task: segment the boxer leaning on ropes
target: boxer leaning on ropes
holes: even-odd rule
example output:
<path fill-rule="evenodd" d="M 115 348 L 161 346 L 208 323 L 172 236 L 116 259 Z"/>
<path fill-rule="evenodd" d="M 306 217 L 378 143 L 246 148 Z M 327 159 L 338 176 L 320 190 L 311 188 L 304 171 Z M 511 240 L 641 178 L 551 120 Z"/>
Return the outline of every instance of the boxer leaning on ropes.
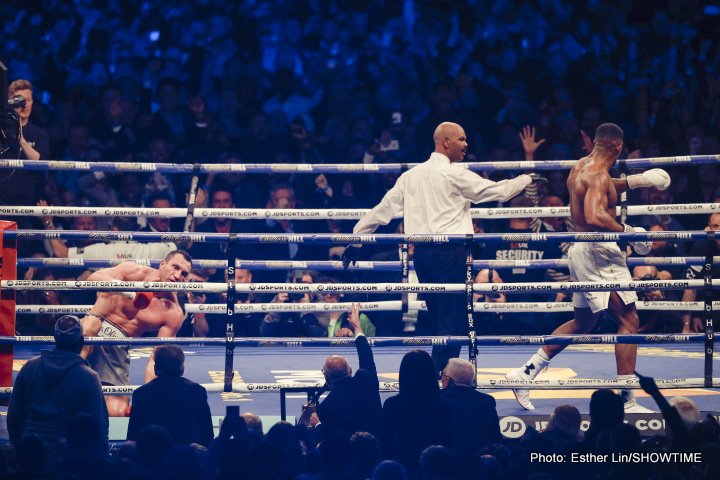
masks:
<path fill-rule="evenodd" d="M 182 324 L 184 315 L 175 292 L 98 292 L 97 299 L 90 312 L 82 320 L 84 336 L 113 337 L 139 337 L 148 332 L 157 331 L 157 337 L 174 337 Z M 192 260 L 189 254 L 180 249 L 169 253 L 156 269 L 131 262 L 126 262 L 116 266 L 96 271 L 88 277 L 88 281 L 131 281 L 154 282 L 180 282 L 185 280 L 192 266 Z M 82 354 L 98 374 L 103 385 L 127 385 L 129 380 L 129 346 L 110 345 L 106 346 L 84 347 Z M 109 416 L 124 416 L 128 413 L 129 400 L 128 396 L 105 396 L 108 409 Z M 145 376 L 146 381 L 154 377 L 153 360 L 151 356 L 147 366 Z"/>

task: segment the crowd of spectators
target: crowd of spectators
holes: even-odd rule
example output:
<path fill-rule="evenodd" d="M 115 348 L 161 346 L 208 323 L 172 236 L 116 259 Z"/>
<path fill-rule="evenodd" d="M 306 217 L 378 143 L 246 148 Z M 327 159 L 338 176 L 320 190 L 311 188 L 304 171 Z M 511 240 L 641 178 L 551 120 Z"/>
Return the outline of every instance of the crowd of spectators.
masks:
<path fill-rule="evenodd" d="M 239 1 L 46 0 L 0 3 L 0 36 L 11 79 L 28 79 L 33 85 L 30 123 L 48 132 L 49 144 L 41 159 L 190 163 L 370 163 L 423 161 L 431 151 L 432 131 L 441 120 L 461 123 L 469 136 L 469 160 L 576 159 L 587 152 L 586 134 L 605 121 L 617 122 L 626 132 L 626 157 L 720 154 L 720 56 L 717 9 L 701 1 L 621 2 L 550 0 L 536 2 L 475 0 Z M 559 405 L 545 432 L 530 432 L 517 442 L 498 441 L 463 450 L 455 420 L 430 382 L 421 389 L 423 406 L 399 394 L 388 409 L 417 412 L 408 419 L 414 429 L 446 421 L 441 435 L 414 436 L 432 439 L 410 452 L 387 448 L 387 436 L 365 433 L 316 439 L 314 430 L 279 422 L 263 434 L 257 418 L 249 414 L 228 420 L 208 447 L 175 443 L 169 431 L 152 425 L 138 431 L 134 442 L 108 452 L 94 443 L 105 427 L 82 415 L 70 420 L 65 446 L 51 463 L 41 438 L 29 435 L 17 444 L 14 457 L 0 456 L 2 478 L 189 478 L 310 479 L 595 478 L 718 478 L 718 424 L 711 418 L 700 420 L 693 405 L 681 399 L 672 411 L 647 380 L 644 385 L 666 416 L 668 435 L 641 442 L 638 429 L 622 423 L 622 399 L 608 390 L 596 391 L 590 403 L 592 422 L 583 437 L 575 408 Z M 73 171 L 27 172 L 0 169 L 0 203 L 10 205 L 185 207 L 190 177 L 155 173 L 81 174 Z M 397 175 L 248 175 L 238 173 L 201 178 L 207 203 L 216 208 L 360 208 L 375 205 Z M 719 201 L 718 165 L 695 167 L 669 167 L 673 181 L 669 191 L 630 196 L 631 205 Z M 242 314 L 234 331 L 247 336 L 289 328 L 293 334 L 354 335 L 341 314 L 288 319 Z M 702 463 L 616 464 L 530 462 L 529 453 L 625 453 L 660 451 L 702 452 Z M 96 258 L 161 258 L 172 245 L 107 245 L 23 242 L 19 255 L 71 257 L 93 252 Z M 178 231 L 183 225 L 160 218 L 51 218 L 18 218 L 21 228 Z M 290 221 L 269 219 L 265 221 L 209 220 L 195 227 L 207 232 L 349 232 L 352 221 Z M 537 180 L 516 205 L 566 206 L 565 171 L 557 170 Z M 363 330 L 385 335 L 423 331 L 423 315 L 371 313 L 363 321 Z M 720 216 L 662 215 L 637 219 L 650 230 L 720 229 Z M 282 248 L 247 249 L 247 259 L 339 259 L 340 251 L 292 244 Z M 699 331 L 699 318 L 662 313 L 642 320 L 644 331 Z M 477 231 L 535 230 L 564 231 L 568 226 L 552 219 L 517 219 L 514 224 L 478 222 Z M 237 269 L 236 281 L 318 281 L 318 271 L 265 272 Z M 58 305 L 93 303 L 81 294 L 48 291 L 27 294 L 22 303 Z M 207 314 L 188 317 L 187 335 L 223 335 L 224 328 Z M 482 333 L 519 333 L 521 327 L 502 314 L 483 314 Z M 703 255 L 701 248 L 676 242 L 654 242 L 652 256 Z M 18 317 L 18 329 L 23 334 L 48 333 L 54 324 L 51 315 Z M 86 271 L 30 269 L 19 274 L 34 279 L 84 278 Z M 632 272 L 637 279 L 683 278 L 683 269 L 645 267 Z M 546 316 L 527 321 L 525 332 L 546 333 L 563 320 Z M 223 259 L 226 253 L 215 245 L 193 245 L 196 258 Z M 279 295 L 275 297 L 241 296 L 242 303 L 320 300 Z M 478 281 L 513 281 L 511 271 L 478 271 Z M 360 273 L 339 280 L 396 281 L 400 275 Z M 367 250 L 368 259 L 398 260 L 398 250 Z M 428 364 L 422 354 L 413 353 L 401 373 Z M 196 281 L 222 278 L 222 270 L 196 270 Z M 221 299 L 187 295 L 189 303 L 222 303 Z M 511 295 L 477 299 L 491 302 L 519 300 Z M 477 258 L 498 258 L 499 251 L 484 249 Z M 664 299 L 667 292 L 646 292 L 648 300 Z M 563 271 L 547 271 L 540 278 L 562 278 Z M 489 174 L 494 180 L 511 173 L 501 171 Z M 687 290 L 682 300 L 694 300 L 694 291 Z"/>
<path fill-rule="evenodd" d="M 12 79 L 25 78 L 33 84 L 32 123 L 49 133 L 48 158 L 62 160 L 196 163 L 371 163 L 424 161 L 431 150 L 432 131 L 440 121 L 456 121 L 466 129 L 470 146 L 467 160 L 576 159 L 587 152 L 587 133 L 606 120 L 617 123 L 626 131 L 626 158 L 720 153 L 720 53 L 716 11 L 703 2 L 666 0 L 649 9 L 641 1 L 619 2 L 549 0 L 538 3 L 478 0 L 464 2 L 416 0 L 396 1 L 241 1 L 185 0 L 175 3 L 118 0 L 65 2 L 53 0 L 0 5 L 4 56 Z M 185 207 L 190 176 L 134 173 L 24 172 L 1 170 L 0 199 L 6 205 L 41 205 Z M 375 205 L 398 175 L 251 175 L 236 173 L 201 177 L 206 203 L 217 208 L 360 208 Z M 630 204 L 713 202 L 720 197 L 717 164 L 671 168 L 672 188 L 630 196 Z M 20 256 L 81 256 L 99 258 L 161 258 L 166 246 L 101 246 L 52 242 L 22 242 Z M 43 218 L 18 217 L 21 227 L 115 230 L 179 231 L 183 224 L 160 218 Z M 291 221 L 269 218 L 263 221 L 211 219 L 194 227 L 202 232 L 349 232 L 350 221 Z M 567 205 L 566 170 L 545 172 L 516 204 L 554 206 Z M 338 248 L 291 245 L 246 247 L 244 258 L 272 260 L 339 259 Z M 480 324 L 487 333 L 545 333 L 563 319 L 524 315 L 524 326 L 500 315 L 495 323 Z M 423 331 L 423 317 L 377 313 L 370 318 L 381 336 Z M 666 215 L 638 218 L 641 225 L 658 230 L 703 229 L 707 219 L 698 215 Z M 500 221 L 477 223 L 478 232 L 514 229 L 564 231 L 566 224 L 518 218 L 513 225 Z M 195 244 L 191 251 L 197 259 L 224 259 L 225 253 L 219 244 Z M 292 281 L 300 272 L 249 271 L 255 281 Z M 503 281 L 515 281 L 513 274 L 559 279 L 565 272 L 500 270 Z M 36 270 L 20 273 L 29 278 L 78 278 L 83 272 Z M 24 317 L 22 333 L 43 332 L 49 319 Z M 679 318 L 652 320 L 655 331 L 683 330 Z M 657 242 L 657 255 L 683 254 L 687 245 Z M 336 276 L 335 280 L 380 281 L 381 273 Z M 49 291 L 48 303 L 92 303 Z M 397 259 L 397 252 L 366 248 L 367 258 Z M 256 317 L 243 332 L 251 336 L 271 322 Z M 209 281 L 222 280 L 222 270 L 201 272 Z M 500 252 L 485 248 L 477 258 L 499 258 Z M 658 273 L 680 279 L 685 272 L 669 269 Z M 488 174 L 495 180 L 514 172 L 498 171 Z M 400 227 L 393 221 L 383 232 L 394 232 Z M 318 332 L 334 334 L 322 321 Z"/>
<path fill-rule="evenodd" d="M 444 371 L 440 390 L 430 355 L 421 349 L 406 353 L 400 366 L 399 394 L 386 399 L 381 408 L 371 353 L 366 340 L 357 348 L 360 355 L 370 355 L 352 379 L 349 366 L 338 356 L 329 357 L 323 367 L 331 392 L 317 410 L 324 422 L 310 426 L 279 421 L 263 432 L 263 420 L 249 412 L 241 414 L 230 406 L 215 439 L 202 433 L 210 427 L 206 400 L 172 404 L 172 411 L 183 417 L 181 421 L 159 408 L 179 384 L 193 385 L 176 371 L 183 360 L 168 362 L 169 369 L 150 384 L 155 392 L 137 399 L 141 422 L 136 424 L 131 411 L 129 440 L 108 446 L 100 425 L 108 416 L 81 413 L 65 420 L 66 431 L 47 448 L 39 436 L 31 432 L 13 439 L 14 447 L 0 450 L 0 476 L 10 479 L 129 479 L 196 480 L 200 479 L 297 480 L 498 480 L 599 478 L 670 478 L 715 479 L 720 473 L 720 427 L 713 416 L 702 417 L 695 402 L 685 397 L 664 398 L 652 378 L 639 376 L 642 388 L 656 401 L 665 421 L 665 433 L 643 438 L 634 423 L 624 423 L 623 397 L 609 389 L 595 390 L 589 402 L 590 420 L 585 429 L 577 407 L 558 404 L 546 426 L 539 431 L 530 426 L 519 439 L 502 438 L 494 398 L 474 389 L 475 368 L 467 361 L 453 358 Z M 170 352 L 178 346 L 160 346 Z M 357 403 L 367 403 L 367 410 Z"/>

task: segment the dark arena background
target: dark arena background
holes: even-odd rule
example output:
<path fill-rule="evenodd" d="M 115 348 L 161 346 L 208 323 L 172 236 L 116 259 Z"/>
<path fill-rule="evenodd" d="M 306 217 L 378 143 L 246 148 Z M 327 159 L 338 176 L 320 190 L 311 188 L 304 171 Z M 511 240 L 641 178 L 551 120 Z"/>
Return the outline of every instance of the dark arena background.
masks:
<path fill-rule="evenodd" d="M 441 479 L 720 478 L 720 380 L 714 335 L 720 309 L 720 1 L 474 0 L 184 0 L 151 2 L 139 0 L 5 1 L 0 11 L 0 149 L 0 478 Z M 111 412 L 106 439 L 103 415 L 75 416 L 88 410 L 64 376 L 41 395 L 47 370 L 14 389 L 20 370 L 42 351 L 55 348 L 56 321 L 65 314 L 83 318 L 86 346 L 129 351 L 129 379 L 103 388 Z M 205 388 L 214 431 L 212 441 L 181 441 L 163 421 L 190 424 L 180 413 L 186 398 L 163 397 L 168 408 L 158 427 L 132 433 L 133 406 L 114 411 L 112 399 L 127 402 L 146 380 L 146 367 L 155 345 L 180 345 L 185 355 L 183 376 Z M 592 228 L 589 199 L 579 203 L 571 169 L 608 146 L 599 125 L 615 124 L 623 131 L 609 174 L 615 179 L 600 197 L 611 228 Z M 602 309 L 592 327 L 574 334 L 561 326 L 574 318 L 573 298 L 591 298 L 635 291 L 638 323 L 630 327 Z M 432 162 L 443 147 L 448 169 L 474 180 L 463 189 L 439 174 L 430 179 L 443 185 L 435 192 L 405 174 Z M 412 390 L 413 375 L 402 375 L 400 364 L 413 349 L 433 364 L 441 389 Z M 460 252 L 462 267 L 443 280 L 423 281 L 422 254 L 428 252 Z M 475 380 L 466 385 L 437 363 L 437 353 L 454 349 L 473 367 Z M 370 376 L 371 399 L 348 394 L 332 417 L 322 406 L 363 374 Z M 578 278 L 569 265 L 573 246 L 588 244 L 599 279 Z M 333 430 L 333 423 L 375 415 L 377 422 L 366 434 Z M 343 388 L 332 380 L 330 355 L 345 356 L 352 371 Z M 607 276 L 607 245 L 617 246 L 627 268 Z M 618 375 L 632 346 L 637 345 L 636 375 Z M 457 261 L 448 253 L 430 259 L 437 274 Z M 369 370 L 356 335 L 366 336 L 376 371 Z M 482 190 L 515 185 L 527 178 L 510 196 L 482 194 Z M 539 347 L 567 346 L 548 366 Z M 447 397 L 451 389 L 464 389 L 468 402 L 454 405 Z M 462 137 L 443 136 L 445 122 L 461 127 Z M 177 249 L 190 252 L 191 268 L 172 255 Z M 457 222 L 445 207 L 459 198 Z M 530 408 L 515 392 L 530 389 Z M 461 312 L 451 309 L 449 299 L 462 299 Z M 89 317 L 103 324 L 88 335 Z M 421 196 L 427 211 L 407 199 Z M 376 229 L 361 228 L 372 217 Z"/>

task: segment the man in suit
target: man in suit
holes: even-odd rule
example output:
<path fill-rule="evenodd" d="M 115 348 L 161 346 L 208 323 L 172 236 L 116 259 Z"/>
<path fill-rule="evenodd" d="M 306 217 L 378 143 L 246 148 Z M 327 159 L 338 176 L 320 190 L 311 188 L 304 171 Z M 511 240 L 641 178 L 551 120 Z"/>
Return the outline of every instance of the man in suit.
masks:
<path fill-rule="evenodd" d="M 355 330 L 355 342 L 359 359 L 359 369 L 354 375 L 345 357 L 337 355 L 328 356 L 322 370 L 331 393 L 317 406 L 317 414 L 322 432 L 339 431 L 349 436 L 358 431 L 368 432 L 377 436 L 380 432 L 382 409 L 379 392 L 379 382 L 371 348 L 360 324 L 359 304 L 354 303 L 348 320 Z"/>
<path fill-rule="evenodd" d="M 471 452 L 476 452 L 488 444 L 500 442 L 502 438 L 499 425 L 499 420 L 496 408 L 496 400 L 491 396 L 480 392 L 475 389 L 476 370 L 470 362 L 457 358 L 451 358 L 443 371 L 441 379 L 442 389 L 440 394 L 450 407 L 452 417 L 453 447 L 456 451 Z"/>
<path fill-rule="evenodd" d="M 143 427 L 154 424 L 159 425 L 168 430 L 177 444 L 189 444 L 193 443 L 208 446 L 213 438 L 213 430 L 211 414 L 207 399 L 207 392 L 202 386 L 183 377 L 184 369 L 184 353 L 180 347 L 173 345 L 160 345 L 154 349 L 155 370 L 156 378 L 134 391 L 132 399 L 132 407 L 129 420 L 127 440 L 135 440 Z"/>

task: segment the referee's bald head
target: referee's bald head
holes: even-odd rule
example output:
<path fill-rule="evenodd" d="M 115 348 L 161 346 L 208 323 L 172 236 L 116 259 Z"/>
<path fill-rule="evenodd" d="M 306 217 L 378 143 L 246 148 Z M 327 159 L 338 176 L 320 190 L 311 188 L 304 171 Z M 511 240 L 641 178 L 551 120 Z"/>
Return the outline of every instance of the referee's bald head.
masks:
<path fill-rule="evenodd" d="M 437 126 L 433 135 L 433 138 L 435 145 L 442 144 L 443 140 L 452 137 L 459 130 L 463 130 L 459 124 L 451 122 L 442 122 Z"/>
<path fill-rule="evenodd" d="M 451 162 L 459 162 L 463 160 L 467 152 L 468 146 L 467 140 L 464 129 L 458 124 L 450 122 L 443 122 L 437 126 L 433 136 L 435 145 L 435 152 L 440 153 L 448 157 Z"/>

